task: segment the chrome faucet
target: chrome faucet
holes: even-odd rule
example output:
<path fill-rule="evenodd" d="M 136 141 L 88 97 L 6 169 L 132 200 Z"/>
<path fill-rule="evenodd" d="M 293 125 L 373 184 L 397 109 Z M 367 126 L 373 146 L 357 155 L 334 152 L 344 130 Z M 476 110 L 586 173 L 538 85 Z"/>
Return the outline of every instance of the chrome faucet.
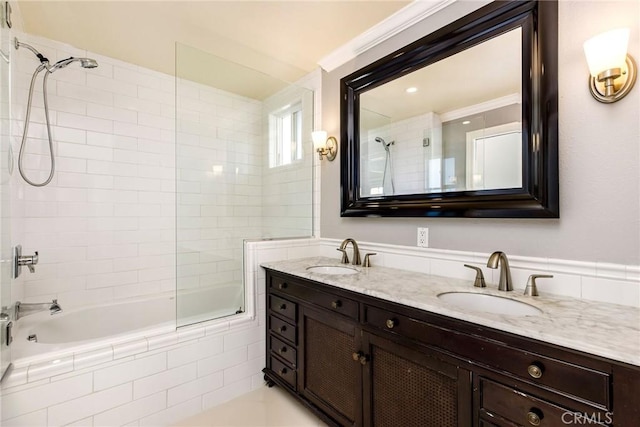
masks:
<path fill-rule="evenodd" d="M 496 251 L 491 254 L 489 258 L 487 263 L 487 267 L 494 269 L 498 268 L 498 264 L 500 264 L 500 276 L 498 285 L 498 289 L 502 291 L 513 291 L 512 279 L 508 261 L 507 256 L 504 252 Z"/>
<path fill-rule="evenodd" d="M 19 301 L 15 303 L 15 320 L 17 321 L 22 317 L 42 311 L 49 310 L 52 315 L 56 314 L 62 311 L 62 307 L 58 304 L 57 299 L 53 299 L 51 303 L 23 303 Z"/>
<path fill-rule="evenodd" d="M 341 262 L 344 264 L 349 264 L 349 259 L 346 250 L 347 245 L 352 242 L 353 250 L 353 258 L 352 265 L 361 265 L 361 259 L 359 249 L 357 244 L 355 240 L 351 238 L 347 238 L 342 242 L 340 246 L 337 250 L 342 252 L 343 254 Z"/>

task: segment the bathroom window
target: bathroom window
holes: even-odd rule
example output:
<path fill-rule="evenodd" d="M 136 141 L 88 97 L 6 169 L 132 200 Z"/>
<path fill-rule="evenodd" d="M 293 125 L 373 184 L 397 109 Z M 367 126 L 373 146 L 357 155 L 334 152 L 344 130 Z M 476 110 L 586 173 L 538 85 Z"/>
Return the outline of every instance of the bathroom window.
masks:
<path fill-rule="evenodd" d="M 302 140 L 302 102 L 291 105 L 288 105 L 270 114 L 269 126 L 270 142 L 269 168 L 273 168 L 290 164 L 303 159 Z"/>

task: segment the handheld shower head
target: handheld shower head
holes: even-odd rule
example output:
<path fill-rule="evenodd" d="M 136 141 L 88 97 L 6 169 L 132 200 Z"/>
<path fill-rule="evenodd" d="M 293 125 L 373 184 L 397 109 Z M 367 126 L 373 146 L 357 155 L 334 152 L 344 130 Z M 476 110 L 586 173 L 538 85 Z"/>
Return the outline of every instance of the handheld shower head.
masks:
<path fill-rule="evenodd" d="M 384 148 L 387 152 L 389 151 L 389 147 L 390 145 L 394 145 L 395 141 L 392 141 L 388 143 L 386 143 L 384 139 L 380 137 L 377 137 L 376 136 L 375 141 L 382 144 Z"/>
<path fill-rule="evenodd" d="M 88 58 L 80 58 L 70 57 L 59 61 L 49 68 L 49 72 L 53 72 L 59 69 L 64 68 L 74 62 L 80 62 L 80 65 L 84 68 L 95 68 L 99 65 L 94 59 Z"/>

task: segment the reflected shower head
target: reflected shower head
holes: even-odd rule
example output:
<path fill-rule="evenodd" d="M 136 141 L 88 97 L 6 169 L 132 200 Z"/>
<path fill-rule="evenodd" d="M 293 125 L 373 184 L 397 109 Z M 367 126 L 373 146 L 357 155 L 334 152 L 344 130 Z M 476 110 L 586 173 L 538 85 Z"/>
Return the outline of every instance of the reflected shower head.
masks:
<path fill-rule="evenodd" d="M 392 141 L 388 143 L 386 143 L 384 139 L 380 137 L 376 137 L 375 140 L 377 142 L 381 143 L 386 151 L 389 151 L 389 147 L 390 145 L 394 145 L 395 141 Z"/>
<path fill-rule="evenodd" d="M 94 59 L 88 58 L 81 58 L 69 57 L 71 58 L 64 59 L 59 61 L 49 68 L 49 72 L 53 72 L 59 69 L 64 68 L 71 64 L 71 63 L 79 61 L 81 66 L 84 68 L 95 68 L 99 65 Z"/>

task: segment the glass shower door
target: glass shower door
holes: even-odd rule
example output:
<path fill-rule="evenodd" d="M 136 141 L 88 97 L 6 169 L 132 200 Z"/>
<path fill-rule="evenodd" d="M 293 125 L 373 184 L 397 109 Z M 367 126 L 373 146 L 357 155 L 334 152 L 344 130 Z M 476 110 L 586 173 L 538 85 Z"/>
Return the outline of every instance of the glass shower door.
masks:
<path fill-rule="evenodd" d="M 313 125 L 313 92 L 281 81 L 262 73 L 189 46 L 177 43 L 176 48 L 176 100 L 177 306 L 177 325 L 182 326 L 236 314 L 246 311 L 243 257 L 244 240 L 251 239 L 308 236 L 312 234 L 312 198 L 313 154 L 311 136 Z"/>

